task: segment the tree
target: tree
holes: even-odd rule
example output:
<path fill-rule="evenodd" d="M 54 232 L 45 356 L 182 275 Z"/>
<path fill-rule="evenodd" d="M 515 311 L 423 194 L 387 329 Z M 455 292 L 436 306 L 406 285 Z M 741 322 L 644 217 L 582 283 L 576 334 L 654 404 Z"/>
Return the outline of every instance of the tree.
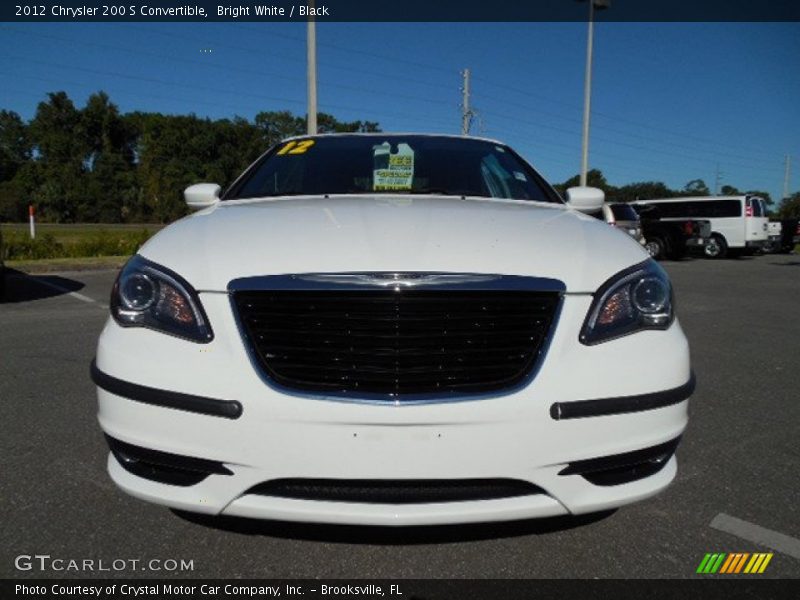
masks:
<path fill-rule="evenodd" d="M 607 197 L 613 197 L 617 189 L 610 185 L 601 171 L 597 169 L 592 169 L 587 172 L 587 186 L 599 188 L 604 191 Z M 564 182 L 553 186 L 563 197 L 568 188 L 578 186 L 580 181 L 580 176 L 576 174 Z"/>
<path fill-rule="evenodd" d="M 131 126 L 120 115 L 118 109 L 103 91 L 90 96 L 85 107 L 81 112 L 81 122 L 87 148 L 87 154 L 84 160 L 87 171 L 84 194 L 77 209 L 77 218 L 82 221 L 105 222 L 113 223 L 122 221 L 131 204 L 135 203 L 136 189 L 134 154 L 135 133 Z"/>
<path fill-rule="evenodd" d="M 27 207 L 30 202 L 30 192 L 35 186 L 35 166 L 31 159 L 32 155 L 32 148 L 28 127 L 17 113 L 4 110 L 0 112 L 0 221 L 14 221 L 23 220 L 27 213 Z"/>
<path fill-rule="evenodd" d="M 379 132 L 380 130 L 378 123 L 366 121 L 339 122 L 333 116 L 326 113 L 318 113 L 318 129 L 319 133 L 373 132 Z"/>
<path fill-rule="evenodd" d="M 769 192 L 756 190 L 749 190 L 744 194 L 751 195 L 755 195 L 760 197 L 764 200 L 767 205 L 771 207 L 774 203 Z"/>
<path fill-rule="evenodd" d="M 265 149 L 288 137 L 303 135 L 306 131 L 306 124 L 305 119 L 295 116 L 290 111 L 282 111 L 278 112 L 262 112 L 257 114 L 254 120 L 256 128 L 259 130 Z"/>
<path fill-rule="evenodd" d="M 211 121 L 200 119 L 194 115 L 182 116 L 167 116 L 152 112 L 140 118 L 141 133 L 136 148 L 138 163 L 137 175 L 142 194 L 143 210 L 157 222 L 166 223 L 187 214 L 187 210 L 182 198 L 182 191 L 190 184 L 208 180 L 207 167 L 215 158 L 214 136 Z"/>
<path fill-rule="evenodd" d="M 720 194 L 726 196 L 741 195 L 741 193 L 736 187 L 729 185 L 723 185 L 720 190 Z"/>
<path fill-rule="evenodd" d="M 0 114 L 0 182 L 12 180 L 20 168 L 31 158 L 32 150 L 26 125 L 18 114 L 10 111 L 2 110 Z"/>
<path fill-rule="evenodd" d="M 0 110 L 0 219 L 25 220 L 29 203 L 35 203 L 43 220 L 62 222 L 82 221 L 91 222 L 169 222 L 187 213 L 181 192 L 189 185 L 201 181 L 217 182 L 225 188 L 250 164 L 271 146 L 287 137 L 306 134 L 306 118 L 287 111 L 260 112 L 252 121 L 241 117 L 213 120 L 192 115 L 168 115 L 140 112 L 121 114 L 105 92 L 100 91 L 91 95 L 82 109 L 77 108 L 64 91 L 49 93 L 27 125 L 16 113 Z M 379 123 L 368 121 L 340 121 L 330 114 L 318 113 L 319 132 L 365 132 L 380 131 Z"/>
<path fill-rule="evenodd" d="M 800 218 L 800 191 L 794 193 L 784 200 L 781 205 L 778 214 L 780 218 Z"/>
<path fill-rule="evenodd" d="M 28 211 L 28 206 L 31 202 L 32 195 L 31 190 L 35 189 L 40 182 L 38 165 L 34 161 L 29 161 L 20 168 L 12 180 L 0 182 L 0 222 L 23 221 L 27 219 Z"/>
<path fill-rule="evenodd" d="M 694 196 L 710 196 L 710 190 L 702 179 L 695 179 L 688 182 L 684 187 L 682 191 L 684 194 Z"/>
<path fill-rule="evenodd" d="M 39 166 L 39 183 L 32 193 L 32 200 L 39 208 L 45 219 L 60 222 L 75 222 L 77 210 L 83 191 L 83 176 L 86 171 L 85 159 L 87 152 L 87 146 L 81 120 L 81 115 L 65 92 L 48 93 L 48 101 L 39 103 L 35 116 L 30 124 L 30 132 L 34 147 L 34 157 Z"/>
<path fill-rule="evenodd" d="M 626 202 L 631 202 L 641 198 L 643 200 L 648 199 L 669 198 L 677 195 L 676 191 L 672 190 L 663 183 L 651 181 L 649 182 L 638 182 L 619 187 L 616 192 L 615 201 Z"/>

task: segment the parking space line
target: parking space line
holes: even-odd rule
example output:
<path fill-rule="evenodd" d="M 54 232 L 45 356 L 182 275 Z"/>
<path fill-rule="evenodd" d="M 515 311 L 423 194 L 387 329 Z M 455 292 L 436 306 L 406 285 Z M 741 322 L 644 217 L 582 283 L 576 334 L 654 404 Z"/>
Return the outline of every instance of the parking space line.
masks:
<path fill-rule="evenodd" d="M 740 538 L 772 549 L 800 560 L 800 539 L 795 538 L 728 515 L 720 513 L 710 522 L 710 527 L 731 534 Z"/>
<path fill-rule="evenodd" d="M 64 294 L 66 294 L 78 300 L 88 303 L 94 304 L 105 310 L 108 306 L 80 293 L 72 291 L 64 287 L 44 280 L 38 277 L 31 276 L 36 282 Z"/>

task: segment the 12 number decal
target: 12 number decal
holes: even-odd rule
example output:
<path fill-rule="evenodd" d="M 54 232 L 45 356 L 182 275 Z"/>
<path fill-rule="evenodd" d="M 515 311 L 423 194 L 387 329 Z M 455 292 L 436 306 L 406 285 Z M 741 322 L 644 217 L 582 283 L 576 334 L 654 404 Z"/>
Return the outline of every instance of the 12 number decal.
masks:
<path fill-rule="evenodd" d="M 303 154 L 307 152 L 310 147 L 314 145 L 315 140 L 304 140 L 300 141 L 290 141 L 277 152 L 277 155 L 285 155 L 287 154 L 292 155 Z"/>

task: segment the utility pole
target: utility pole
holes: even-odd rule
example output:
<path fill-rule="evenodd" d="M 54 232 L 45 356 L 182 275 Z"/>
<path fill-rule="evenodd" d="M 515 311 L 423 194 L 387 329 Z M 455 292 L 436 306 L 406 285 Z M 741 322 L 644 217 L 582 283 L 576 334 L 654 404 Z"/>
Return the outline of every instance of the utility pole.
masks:
<path fill-rule="evenodd" d="M 461 133 L 465 136 L 469 134 L 471 124 L 474 114 L 470 107 L 470 70 L 466 67 L 462 72 L 463 81 L 462 90 L 462 124 Z"/>
<path fill-rule="evenodd" d="M 593 0 L 589 0 L 589 17 L 588 28 L 587 51 L 585 74 L 583 118 L 582 145 L 580 180 L 580 186 L 586 186 L 588 178 L 588 153 L 590 118 L 591 88 L 593 49 L 593 27 L 594 5 Z"/>
<path fill-rule="evenodd" d="M 718 196 L 719 185 L 723 177 L 723 173 L 719 169 L 719 162 L 716 165 L 715 175 L 714 192 L 714 196 Z"/>
<path fill-rule="evenodd" d="M 316 29 L 315 17 L 310 15 L 307 24 L 307 101 L 308 105 L 307 110 L 307 134 L 312 135 L 317 135 L 317 80 L 316 57 Z M 315 5 L 314 0 L 310 0 L 309 4 L 312 9 Z"/>
<path fill-rule="evenodd" d="M 585 72 L 584 99 L 581 164 L 580 177 L 580 186 L 587 186 L 588 170 L 588 154 L 590 119 L 591 91 L 593 48 L 593 32 L 594 14 L 595 8 L 599 9 L 604 9 L 610 7 L 610 0 L 588 0 L 589 7 L 588 30 L 586 64 Z"/>
<path fill-rule="evenodd" d="M 789 195 L 790 169 L 791 164 L 790 155 L 786 154 L 785 157 L 785 169 L 783 191 L 783 195 L 782 200 L 788 199 Z"/>

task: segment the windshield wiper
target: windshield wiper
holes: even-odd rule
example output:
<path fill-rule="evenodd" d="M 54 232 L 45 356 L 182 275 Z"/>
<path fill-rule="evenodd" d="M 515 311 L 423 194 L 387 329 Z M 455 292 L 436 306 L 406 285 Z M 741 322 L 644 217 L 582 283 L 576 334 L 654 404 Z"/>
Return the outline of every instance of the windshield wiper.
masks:
<path fill-rule="evenodd" d="M 443 188 L 429 187 L 427 188 L 423 188 L 407 190 L 406 193 L 417 195 L 435 195 L 456 196 L 463 197 L 470 194 L 470 192 L 463 190 L 450 190 Z"/>

